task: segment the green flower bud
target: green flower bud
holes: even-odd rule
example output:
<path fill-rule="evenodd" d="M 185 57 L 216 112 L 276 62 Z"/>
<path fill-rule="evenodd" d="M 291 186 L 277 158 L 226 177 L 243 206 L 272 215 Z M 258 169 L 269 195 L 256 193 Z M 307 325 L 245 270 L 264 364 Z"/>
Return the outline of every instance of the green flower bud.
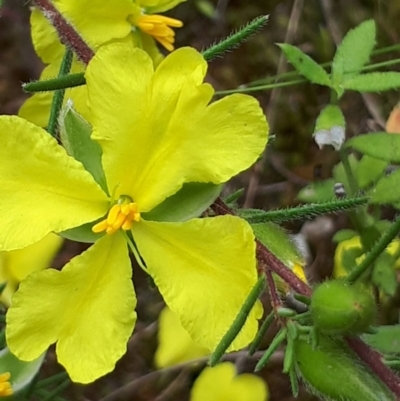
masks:
<path fill-rule="evenodd" d="M 294 341 L 294 356 L 295 366 L 297 373 L 303 380 L 309 390 L 318 396 L 323 400 L 337 401 L 394 401 L 395 397 L 384 385 L 353 353 L 342 341 L 334 340 L 322 334 L 319 337 L 318 347 L 315 349 L 303 339 L 298 339 Z"/>
<path fill-rule="evenodd" d="M 331 280 L 323 283 L 316 288 L 311 299 L 311 303 L 310 308 L 315 326 L 319 331 L 335 334 L 355 334 L 365 332 L 373 322 L 376 314 L 376 304 L 372 295 L 369 289 L 360 283 L 350 284 L 343 280 Z"/>

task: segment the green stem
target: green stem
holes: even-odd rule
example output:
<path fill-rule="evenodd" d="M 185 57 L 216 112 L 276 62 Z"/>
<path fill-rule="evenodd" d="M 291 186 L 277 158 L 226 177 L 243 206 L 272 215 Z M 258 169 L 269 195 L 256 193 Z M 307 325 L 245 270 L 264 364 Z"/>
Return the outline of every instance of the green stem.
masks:
<path fill-rule="evenodd" d="M 400 217 L 398 217 L 386 233 L 382 236 L 378 242 L 376 242 L 369 253 L 367 253 L 365 257 L 359 265 L 353 270 L 350 273 L 345 279 L 350 283 L 355 282 L 372 264 L 377 258 L 387 247 L 393 240 L 400 231 Z"/>
<path fill-rule="evenodd" d="M 128 235 L 125 231 L 121 230 L 124 236 L 127 241 L 128 245 L 138 264 L 144 272 L 148 272 L 147 268 L 146 267 L 143 263 L 138 251 L 135 245 Z"/>
<path fill-rule="evenodd" d="M 52 79 L 35 81 L 23 84 L 22 87 L 24 91 L 30 93 L 48 91 L 52 91 L 62 89 L 70 88 L 84 85 L 86 82 L 83 72 L 56 77 Z"/>
<path fill-rule="evenodd" d="M 302 83 L 309 82 L 305 79 L 298 79 L 292 81 L 277 83 L 266 85 L 257 86 L 248 88 L 241 88 L 228 90 L 218 91 L 215 92 L 215 95 L 226 95 L 234 93 L 249 93 L 258 91 L 262 90 L 266 90 L 284 87 L 296 85 Z"/>
<path fill-rule="evenodd" d="M 259 361 L 255 367 L 255 372 L 256 372 L 260 370 L 267 364 L 272 355 L 277 349 L 281 343 L 285 340 L 287 332 L 287 328 L 282 328 L 272 341 L 269 347 Z"/>
<path fill-rule="evenodd" d="M 58 117 L 62 107 L 65 91 L 65 89 L 60 89 L 55 91 L 53 98 L 51 107 L 49 120 L 47 129 L 50 134 L 54 137 L 56 136 L 57 132 Z M 71 50 L 67 49 L 64 55 L 60 68 L 59 72 L 59 76 L 63 76 L 67 74 L 70 70 L 72 62 L 73 54 Z"/>
<path fill-rule="evenodd" d="M 70 384 L 71 383 L 69 379 L 67 379 L 64 381 L 53 390 L 49 392 L 47 396 L 41 399 L 43 400 L 40 401 L 50 401 L 55 399 L 55 397 L 59 396 L 59 394 L 63 392 Z"/>
<path fill-rule="evenodd" d="M 268 20 L 268 16 L 261 16 L 256 18 L 249 23 L 245 26 L 241 28 L 236 32 L 214 45 L 202 52 L 202 54 L 206 61 L 209 61 L 219 56 L 232 49 L 237 47 L 246 40 L 252 35 L 261 29 L 265 26 Z"/>
<path fill-rule="evenodd" d="M 36 386 L 37 389 L 45 387 L 52 384 L 57 383 L 62 380 L 66 380 L 64 379 L 68 378 L 68 374 L 65 372 L 61 372 L 45 379 L 39 381 Z"/>
<path fill-rule="evenodd" d="M 250 346 L 249 351 L 248 351 L 250 356 L 254 354 L 258 349 L 261 343 L 261 342 L 265 335 L 267 331 L 273 322 L 275 317 L 274 311 L 271 311 L 269 315 L 267 316 L 256 335 L 256 336 Z"/>
<path fill-rule="evenodd" d="M 211 355 L 209 361 L 209 366 L 215 366 L 224 354 L 228 348 L 234 340 L 240 331 L 243 327 L 254 305 L 263 291 L 264 289 L 266 280 L 264 275 L 261 275 L 245 301 L 237 316 L 231 326 L 218 345 L 215 350 Z"/>

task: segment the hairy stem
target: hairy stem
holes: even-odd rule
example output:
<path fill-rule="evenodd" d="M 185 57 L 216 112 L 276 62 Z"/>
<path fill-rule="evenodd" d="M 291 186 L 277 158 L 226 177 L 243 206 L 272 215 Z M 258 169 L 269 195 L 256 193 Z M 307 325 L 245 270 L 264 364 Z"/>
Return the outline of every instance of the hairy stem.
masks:
<path fill-rule="evenodd" d="M 50 0 L 32 0 L 32 2 L 43 14 L 54 27 L 58 34 L 61 42 L 66 46 L 74 51 L 80 61 L 81 60 L 86 66 L 94 55 L 94 51 L 89 47 L 74 28 L 62 15 L 54 6 Z"/>

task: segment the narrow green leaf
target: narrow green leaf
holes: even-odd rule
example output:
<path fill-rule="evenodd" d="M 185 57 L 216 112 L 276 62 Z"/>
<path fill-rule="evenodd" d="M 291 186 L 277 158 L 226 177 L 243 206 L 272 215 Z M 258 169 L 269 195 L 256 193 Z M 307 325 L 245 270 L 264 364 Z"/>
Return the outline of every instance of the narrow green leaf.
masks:
<path fill-rule="evenodd" d="M 362 153 L 381 160 L 399 163 L 400 161 L 400 135 L 383 132 L 377 132 L 375 133 L 370 133 L 356 136 L 350 139 L 346 142 L 346 147 L 351 147 Z"/>
<path fill-rule="evenodd" d="M 242 307 L 234 321 L 229 329 L 220 342 L 217 346 L 215 350 L 211 355 L 208 363 L 211 366 L 215 366 L 229 347 L 239 333 L 243 327 L 253 307 L 262 293 L 265 287 L 266 280 L 264 275 L 261 275 L 245 301 Z"/>
<path fill-rule="evenodd" d="M 400 86 L 400 72 L 373 72 L 355 76 L 341 84 L 344 89 L 351 90 L 361 92 L 379 92 L 399 88 Z"/>
<path fill-rule="evenodd" d="M 369 20 L 362 23 L 347 33 L 342 42 L 338 47 L 332 63 L 332 80 L 336 86 L 337 85 L 341 84 L 344 78 L 348 78 L 357 75 L 363 66 L 369 61 L 372 50 L 375 45 L 376 28 L 374 20 Z"/>
<path fill-rule="evenodd" d="M 286 328 L 282 328 L 275 337 L 272 341 L 270 345 L 257 364 L 255 368 L 255 372 L 256 372 L 262 369 L 268 362 L 272 355 L 286 338 L 287 330 Z"/>
<path fill-rule="evenodd" d="M 307 55 L 300 50 L 296 47 L 289 44 L 278 44 L 285 56 L 288 60 L 298 72 L 310 81 L 317 84 L 325 86 L 331 86 L 331 81 L 327 72 L 323 68 Z"/>
<path fill-rule="evenodd" d="M 251 344 L 249 348 L 248 354 L 251 356 L 252 355 L 257 351 L 261 343 L 261 342 L 269 328 L 274 321 L 275 317 L 275 315 L 274 311 L 271 311 L 262 324 L 261 327 L 257 333 L 255 338 Z"/>
<path fill-rule="evenodd" d="M 372 157 L 367 154 L 365 154 L 361 159 L 357 166 L 356 175 L 358 186 L 362 189 L 366 188 L 371 184 L 377 181 L 384 173 L 388 165 L 387 161 Z"/>
<path fill-rule="evenodd" d="M 383 353 L 392 354 L 400 354 L 400 325 L 393 325 L 391 326 L 381 326 L 377 328 L 377 333 L 373 334 L 365 334 L 362 336 L 365 342 L 372 347 Z"/>
<path fill-rule="evenodd" d="M 22 84 L 22 88 L 25 92 L 29 93 L 51 91 L 75 87 L 85 85 L 86 81 L 83 72 L 79 73 L 69 74 L 62 76 L 58 77 L 47 80 L 40 80 L 26 83 Z"/>
<path fill-rule="evenodd" d="M 392 173 L 382 178 L 378 181 L 376 185 L 370 192 L 371 198 L 371 202 L 379 204 L 386 204 L 400 201 L 400 170 L 397 170 Z"/>

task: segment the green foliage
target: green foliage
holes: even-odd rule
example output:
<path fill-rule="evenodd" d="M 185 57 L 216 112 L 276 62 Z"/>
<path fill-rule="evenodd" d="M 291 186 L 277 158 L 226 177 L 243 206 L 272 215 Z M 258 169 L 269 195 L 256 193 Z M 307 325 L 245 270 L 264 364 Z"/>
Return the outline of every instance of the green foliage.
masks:
<path fill-rule="evenodd" d="M 362 93 L 365 92 L 379 92 L 397 88 L 400 87 L 400 73 L 394 72 L 371 72 L 373 73 L 364 74 L 355 76 L 350 79 L 343 82 L 342 84 L 342 88 L 349 90 L 357 91 Z"/>
<path fill-rule="evenodd" d="M 295 363 L 297 371 L 299 375 L 310 390 L 324 400 L 345 401 L 394 401 L 395 398 L 381 382 L 361 363 L 346 345 L 342 341 L 330 338 L 324 335 L 320 335 L 318 341 L 318 346 L 314 348 L 305 340 L 301 338 L 295 341 Z"/>
<path fill-rule="evenodd" d="M 62 111 L 59 118 L 60 135 L 60 139 L 68 154 L 82 163 L 87 171 L 91 173 L 93 177 L 107 194 L 108 190 L 106 180 L 102 166 L 101 161 L 102 152 L 99 144 L 91 139 L 92 128 L 88 122 L 73 109 L 73 104 L 68 102 L 66 106 Z"/>
<path fill-rule="evenodd" d="M 357 181 L 359 188 L 364 189 L 366 188 L 378 180 L 384 173 L 388 165 L 386 161 L 378 158 L 372 157 L 367 154 L 365 154 L 360 160 L 357 166 L 356 173 L 355 171 Z"/>
<path fill-rule="evenodd" d="M 340 87 L 341 83 L 349 78 L 358 74 L 363 66 L 369 61 L 371 53 L 375 44 L 376 28 L 373 20 L 369 20 L 362 23 L 358 26 L 347 33 L 342 42 L 338 47 L 332 63 L 332 79 L 335 87 Z"/>
<path fill-rule="evenodd" d="M 400 170 L 396 170 L 390 174 L 381 178 L 370 192 L 371 198 L 371 203 L 382 204 L 395 203 L 400 201 Z"/>
<path fill-rule="evenodd" d="M 209 183 L 185 183 L 177 193 L 166 199 L 163 202 L 148 213 L 143 213 L 143 217 L 148 220 L 159 221 L 167 221 L 171 222 L 178 221 L 185 221 L 195 217 L 199 217 L 212 203 L 220 194 L 223 186 Z"/>
<path fill-rule="evenodd" d="M 400 354 L 400 325 L 394 325 L 390 326 L 381 326 L 376 328 L 377 333 L 369 334 L 364 334 L 363 339 L 371 346 L 381 352 L 387 354 Z"/>
<path fill-rule="evenodd" d="M 289 44 L 277 44 L 282 50 L 284 54 L 290 63 L 295 67 L 297 71 L 311 82 L 321 85 L 326 86 L 331 86 L 331 81 L 326 71 L 318 64 L 307 55 L 298 48 Z"/>
<path fill-rule="evenodd" d="M 392 134 L 384 132 L 376 132 L 356 136 L 348 140 L 345 147 L 351 147 L 369 156 L 389 162 L 389 161 L 399 163 L 400 161 L 400 135 Z"/>

